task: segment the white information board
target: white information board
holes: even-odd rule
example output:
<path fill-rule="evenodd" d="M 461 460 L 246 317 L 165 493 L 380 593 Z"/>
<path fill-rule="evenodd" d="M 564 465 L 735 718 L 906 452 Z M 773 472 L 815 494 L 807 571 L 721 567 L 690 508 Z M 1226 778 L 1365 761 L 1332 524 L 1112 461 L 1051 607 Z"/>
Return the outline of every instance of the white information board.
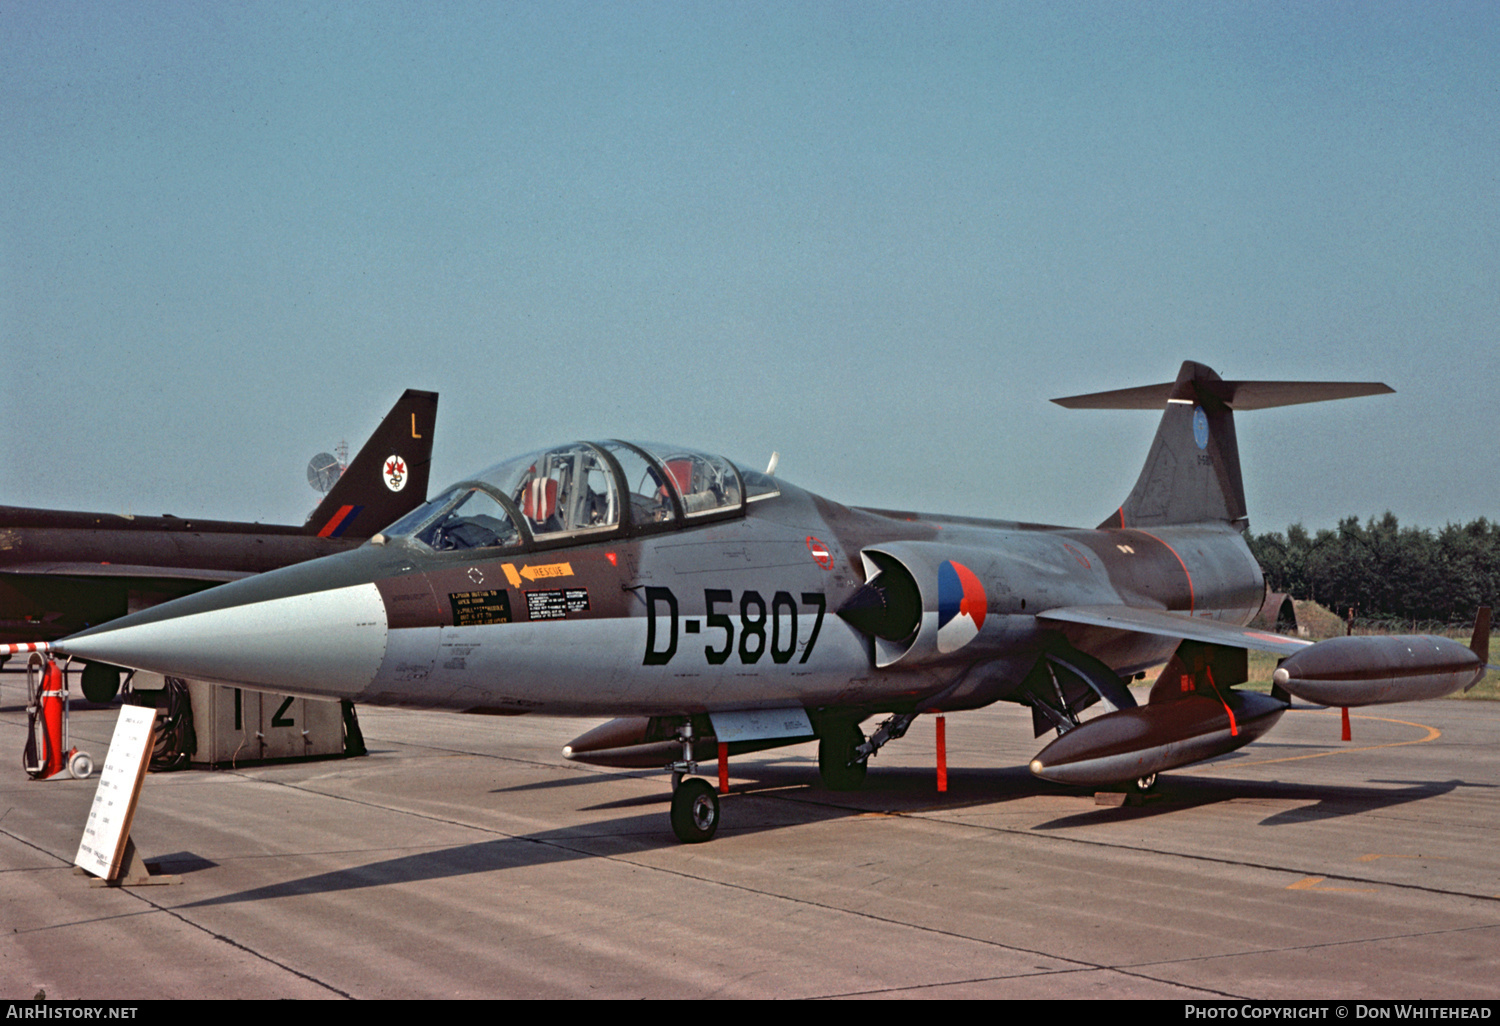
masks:
<path fill-rule="evenodd" d="M 121 710 L 74 864 L 102 879 L 112 879 L 119 870 L 136 804 L 152 751 L 155 709 L 126 704 Z"/>

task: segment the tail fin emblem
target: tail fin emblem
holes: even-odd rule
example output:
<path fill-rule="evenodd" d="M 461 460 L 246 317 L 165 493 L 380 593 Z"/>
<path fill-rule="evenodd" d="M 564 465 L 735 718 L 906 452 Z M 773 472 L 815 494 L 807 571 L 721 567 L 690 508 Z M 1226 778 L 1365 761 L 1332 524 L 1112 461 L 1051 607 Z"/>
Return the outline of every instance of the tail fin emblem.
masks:
<path fill-rule="evenodd" d="M 400 492 L 405 486 L 407 478 L 405 461 L 398 455 L 393 455 L 386 460 L 383 474 L 386 485 L 392 492 Z"/>

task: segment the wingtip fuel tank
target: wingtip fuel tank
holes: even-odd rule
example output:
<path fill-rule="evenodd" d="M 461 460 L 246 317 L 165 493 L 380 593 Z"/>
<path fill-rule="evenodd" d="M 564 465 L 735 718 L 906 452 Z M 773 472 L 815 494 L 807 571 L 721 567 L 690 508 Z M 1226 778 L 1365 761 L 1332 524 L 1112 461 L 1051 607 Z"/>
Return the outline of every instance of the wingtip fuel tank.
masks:
<path fill-rule="evenodd" d="M 1273 681 L 1298 698 L 1321 705 L 1349 707 L 1440 698 L 1473 685 L 1485 672 L 1485 662 L 1477 652 L 1452 639 L 1429 635 L 1402 635 L 1394 636 L 1352 636 L 1328 639 L 1286 658 L 1273 674 Z"/>

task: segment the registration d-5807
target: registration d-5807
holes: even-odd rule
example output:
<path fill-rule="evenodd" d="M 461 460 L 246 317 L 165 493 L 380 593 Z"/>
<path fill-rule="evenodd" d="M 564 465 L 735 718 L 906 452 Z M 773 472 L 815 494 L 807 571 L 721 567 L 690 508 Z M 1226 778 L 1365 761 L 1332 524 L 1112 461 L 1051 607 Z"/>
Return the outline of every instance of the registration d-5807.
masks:
<path fill-rule="evenodd" d="M 685 634 L 706 633 L 719 636 L 703 647 L 705 659 L 711 665 L 721 665 L 736 657 L 743 664 L 756 664 L 766 654 L 777 664 L 787 664 L 799 651 L 799 614 L 816 614 L 797 663 L 807 663 L 818 637 L 826 610 L 826 595 L 821 592 L 802 592 L 800 606 L 787 591 L 777 591 L 768 602 L 757 590 L 746 590 L 737 597 L 728 589 L 704 589 L 705 617 L 680 617 L 677 598 L 668 587 L 645 587 L 647 634 L 643 665 L 667 665 L 677 653 L 680 627 Z"/>

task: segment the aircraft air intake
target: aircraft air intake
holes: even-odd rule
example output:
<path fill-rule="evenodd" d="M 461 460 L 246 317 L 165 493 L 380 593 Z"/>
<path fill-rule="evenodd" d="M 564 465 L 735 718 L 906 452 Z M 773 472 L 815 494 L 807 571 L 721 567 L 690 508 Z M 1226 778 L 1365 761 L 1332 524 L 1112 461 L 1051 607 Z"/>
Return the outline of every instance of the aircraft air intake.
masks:
<path fill-rule="evenodd" d="M 911 638 L 919 627 L 922 608 L 922 598 L 917 584 L 908 570 L 897 560 L 883 553 L 871 552 L 869 558 L 879 569 L 864 585 L 857 590 L 836 610 L 837 614 L 861 632 L 893 642 L 902 642 Z"/>

